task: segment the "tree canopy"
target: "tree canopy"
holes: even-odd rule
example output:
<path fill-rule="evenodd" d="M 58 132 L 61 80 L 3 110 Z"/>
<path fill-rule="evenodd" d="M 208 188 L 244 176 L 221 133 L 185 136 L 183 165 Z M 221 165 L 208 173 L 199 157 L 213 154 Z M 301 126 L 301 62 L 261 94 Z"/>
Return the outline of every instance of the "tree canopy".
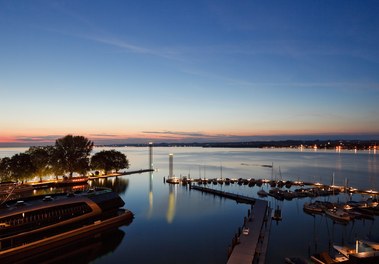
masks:
<path fill-rule="evenodd" d="M 41 181 L 43 176 L 47 175 L 52 173 L 52 167 L 50 162 L 51 158 L 51 151 L 52 147 L 50 146 L 47 146 L 43 147 L 31 147 L 25 152 L 30 155 L 31 164 L 32 163 L 33 165 L 35 170 L 34 171 L 34 176 L 35 176 L 39 177 Z"/>
<path fill-rule="evenodd" d="M 8 157 L 3 157 L 5 158 L 0 159 L 0 177 L 1 181 L 10 181 L 12 176 L 10 160 L 12 160 Z"/>
<path fill-rule="evenodd" d="M 125 154 L 115 150 L 104 150 L 95 154 L 90 158 L 94 143 L 88 139 L 82 136 L 68 135 L 56 140 L 55 145 L 51 146 L 30 147 L 27 151 L 15 155 L 10 158 L 8 157 L 0 158 L 0 182 L 13 181 L 23 181 L 38 177 L 41 181 L 44 176 L 50 175 L 61 176 L 67 174 L 71 178 L 74 172 L 84 175 L 90 168 L 109 172 L 113 170 L 118 171 L 125 168 L 129 168 L 129 162 Z"/>
<path fill-rule="evenodd" d="M 75 171 L 76 172 L 83 174 L 89 169 L 89 157 L 91 152 L 93 148 L 94 143 L 88 139 L 82 136 L 68 135 L 64 137 L 56 140 L 55 145 L 55 149 L 53 155 L 54 160 L 55 158 L 55 165 L 57 168 L 57 170 L 61 170 L 69 173 L 70 179 Z"/>
<path fill-rule="evenodd" d="M 31 158 L 30 154 L 24 153 L 14 155 L 10 160 L 11 176 L 11 177 L 17 181 L 23 181 L 27 180 L 30 176 L 30 175 L 34 174 L 36 169 L 35 168 L 31 160 Z"/>
<path fill-rule="evenodd" d="M 114 170 L 118 171 L 118 170 L 126 168 L 129 168 L 129 163 L 126 157 L 126 155 L 118 151 L 114 150 L 104 150 L 102 151 L 97 153 L 92 156 L 91 161 L 91 168 L 94 169 L 103 170 L 107 172 Z"/>

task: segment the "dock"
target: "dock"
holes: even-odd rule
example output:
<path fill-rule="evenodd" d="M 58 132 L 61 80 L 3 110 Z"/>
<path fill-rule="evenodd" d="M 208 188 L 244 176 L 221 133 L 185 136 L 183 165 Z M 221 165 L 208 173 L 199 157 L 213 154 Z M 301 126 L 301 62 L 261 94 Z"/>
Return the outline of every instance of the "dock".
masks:
<path fill-rule="evenodd" d="M 191 189 L 200 191 L 216 195 L 222 197 L 235 200 L 235 201 L 243 203 L 251 204 L 251 210 L 248 211 L 248 216 L 244 218 L 244 222 L 242 228 L 239 228 L 239 232 L 232 241 L 232 246 L 229 253 L 227 264 L 246 264 L 257 263 L 261 264 L 265 263 L 265 259 L 268 243 L 271 224 L 271 210 L 268 205 L 267 201 L 250 197 L 227 192 L 216 190 L 209 188 L 191 185 Z"/>
<path fill-rule="evenodd" d="M 254 204 L 255 203 L 257 199 L 250 197 L 236 194 L 222 191 L 209 188 L 205 187 L 198 186 L 194 185 L 190 185 L 190 189 L 192 189 L 208 193 L 220 196 L 225 198 L 232 199 L 240 203 Z"/>
<path fill-rule="evenodd" d="M 256 199 L 255 203 L 253 207 L 250 215 L 244 223 L 243 230 L 249 230 L 247 231 L 243 231 L 239 236 L 237 240 L 238 242 L 234 246 L 232 251 L 226 264 L 243 264 L 260 263 L 264 263 L 266 253 L 268 244 L 270 225 L 271 227 L 271 219 L 269 215 L 270 210 L 269 210 L 267 201 Z"/>

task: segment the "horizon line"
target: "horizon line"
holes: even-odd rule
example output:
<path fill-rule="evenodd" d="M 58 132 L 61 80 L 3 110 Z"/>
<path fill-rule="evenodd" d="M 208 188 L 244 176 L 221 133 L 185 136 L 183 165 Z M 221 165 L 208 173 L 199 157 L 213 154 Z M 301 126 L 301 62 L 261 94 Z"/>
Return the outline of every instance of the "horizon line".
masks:
<path fill-rule="evenodd" d="M 157 145 L 168 144 L 172 145 L 173 144 L 195 144 L 238 143 L 263 142 L 273 142 L 296 141 L 371 141 L 379 141 L 379 135 L 375 134 L 363 134 L 359 135 L 339 134 L 324 134 L 320 135 L 281 135 L 259 136 L 237 136 L 223 137 L 205 138 L 201 137 L 197 138 L 165 139 L 159 138 L 121 138 L 123 139 L 115 138 L 100 138 L 94 139 L 88 138 L 93 141 L 95 146 L 120 145 L 147 145 L 150 141 Z M 0 148 L 22 147 L 43 146 L 54 145 L 55 141 L 51 137 L 50 140 L 41 140 L 19 141 L 0 142 Z"/>

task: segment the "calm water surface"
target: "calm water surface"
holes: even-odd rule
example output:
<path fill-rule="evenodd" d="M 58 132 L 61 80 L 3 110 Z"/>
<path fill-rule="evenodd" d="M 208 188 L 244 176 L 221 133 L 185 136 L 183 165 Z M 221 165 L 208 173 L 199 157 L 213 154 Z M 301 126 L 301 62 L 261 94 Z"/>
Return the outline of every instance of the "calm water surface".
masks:
<path fill-rule="evenodd" d="M 242 224 L 249 206 L 192 190 L 182 186 L 165 184 L 163 178 L 168 176 L 168 154 L 174 154 L 174 172 L 176 176 L 183 176 L 215 178 L 223 177 L 236 178 L 259 178 L 309 181 L 331 184 L 333 176 L 336 185 L 344 185 L 347 180 L 349 185 L 357 188 L 379 190 L 379 169 L 378 154 L 366 152 L 305 151 L 281 149 L 277 150 L 194 148 L 154 148 L 154 173 L 138 174 L 93 182 L 92 185 L 109 186 L 119 193 L 126 203 L 125 207 L 134 212 L 135 218 L 130 225 L 121 227 L 117 230 L 101 234 L 86 241 L 79 241 L 78 245 L 56 260 L 56 262 L 109 263 L 225 263 L 227 259 L 227 250 L 235 233 Z M 366 220 L 357 220 L 346 225 L 335 224 L 330 219 L 323 216 L 309 216 L 302 211 L 304 202 L 310 202 L 310 198 L 296 199 L 292 201 L 278 201 L 267 198 L 273 208 L 279 206 L 282 210 L 283 221 L 272 224 L 267 259 L 267 263 L 284 263 L 284 256 L 308 256 L 314 253 L 327 250 L 330 243 L 344 244 L 353 243 L 355 239 L 368 238 L 379 241 L 379 233 L 378 216 L 374 221 Z M 149 165 L 147 148 L 124 147 L 116 149 L 125 153 L 131 163 L 130 170 L 146 169 Z M 211 187 L 258 198 L 257 191 L 261 188 L 235 184 L 228 186 L 213 186 Z M 337 196 L 318 198 L 319 200 L 340 201 L 367 199 L 367 196 L 342 194 Z M 9 156 L 27 149 L 12 149 L 0 149 L 0 157 Z M 273 169 L 261 165 L 274 165 Z M 264 190 L 268 191 L 270 187 L 263 185 Z M 96 152 L 105 148 L 96 148 Z"/>

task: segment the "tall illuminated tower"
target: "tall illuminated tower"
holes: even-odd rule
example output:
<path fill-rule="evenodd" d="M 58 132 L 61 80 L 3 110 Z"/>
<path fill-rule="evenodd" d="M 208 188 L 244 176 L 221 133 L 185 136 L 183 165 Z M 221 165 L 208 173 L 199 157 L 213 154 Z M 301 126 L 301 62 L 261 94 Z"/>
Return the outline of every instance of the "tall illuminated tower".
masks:
<path fill-rule="evenodd" d="M 149 169 L 153 169 L 153 143 L 151 142 L 149 142 Z"/>
<path fill-rule="evenodd" d="M 169 154 L 169 178 L 172 178 L 173 176 L 173 154 Z"/>

